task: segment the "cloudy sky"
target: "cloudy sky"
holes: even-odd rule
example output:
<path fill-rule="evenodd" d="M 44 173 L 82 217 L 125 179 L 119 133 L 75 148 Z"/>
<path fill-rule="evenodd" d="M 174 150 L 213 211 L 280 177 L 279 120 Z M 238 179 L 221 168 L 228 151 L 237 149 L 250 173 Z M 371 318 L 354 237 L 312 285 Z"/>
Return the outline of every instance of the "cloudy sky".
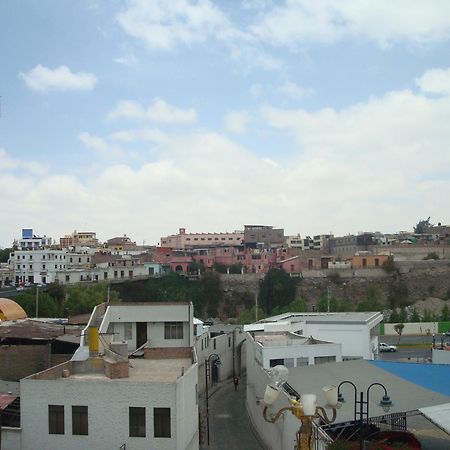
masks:
<path fill-rule="evenodd" d="M 0 246 L 8 246 L 24 226 L 57 238 L 74 230 L 95 231 L 101 240 L 125 233 L 140 243 L 156 244 L 161 236 L 177 232 L 180 226 L 192 232 L 237 230 L 250 222 L 284 227 L 286 233 L 306 235 L 332 232 L 337 235 L 366 230 L 389 232 L 411 229 L 418 220 L 430 216 L 434 222 L 449 223 L 450 167 L 450 1 L 446 0 L 239 0 L 137 0 L 133 1 L 5 0 L 0 3 L 0 92 L 1 100 L 0 131 Z"/>

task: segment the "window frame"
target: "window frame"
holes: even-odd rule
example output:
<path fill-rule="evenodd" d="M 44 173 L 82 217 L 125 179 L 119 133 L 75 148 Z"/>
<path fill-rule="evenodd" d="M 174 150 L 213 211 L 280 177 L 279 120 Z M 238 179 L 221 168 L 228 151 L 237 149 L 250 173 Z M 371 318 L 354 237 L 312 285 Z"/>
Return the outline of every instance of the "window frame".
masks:
<path fill-rule="evenodd" d="M 180 340 L 184 339 L 184 322 L 178 321 L 172 321 L 168 322 L 164 322 L 164 339 L 167 340 Z"/>
<path fill-rule="evenodd" d="M 146 407 L 133 407 L 129 406 L 129 437 L 146 437 Z"/>
<path fill-rule="evenodd" d="M 153 408 L 153 412 L 154 438 L 171 438 L 171 408 Z"/>
<path fill-rule="evenodd" d="M 48 433 L 54 435 L 65 435 L 65 418 L 64 405 L 52 405 L 48 404 Z"/>
<path fill-rule="evenodd" d="M 72 405 L 72 435 L 89 435 L 88 431 L 89 427 L 88 422 L 88 406 L 82 405 Z"/>

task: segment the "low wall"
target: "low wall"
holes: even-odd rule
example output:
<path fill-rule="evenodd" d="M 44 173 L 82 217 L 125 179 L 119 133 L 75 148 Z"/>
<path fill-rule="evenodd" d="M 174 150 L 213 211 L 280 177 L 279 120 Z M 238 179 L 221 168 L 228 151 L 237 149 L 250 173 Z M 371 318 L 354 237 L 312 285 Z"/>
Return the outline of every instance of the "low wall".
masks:
<path fill-rule="evenodd" d="M 402 335 L 417 335 L 438 334 L 439 324 L 438 322 L 418 322 L 416 323 L 404 323 L 404 327 L 402 331 Z M 392 323 L 384 323 L 384 334 L 388 336 L 398 336 L 398 335 L 394 328 L 396 324 Z"/>
<path fill-rule="evenodd" d="M 432 354 L 432 363 L 435 364 L 450 364 L 450 352 L 448 346 L 447 349 L 433 349 Z"/>
<path fill-rule="evenodd" d="M 42 345 L 6 345 L 0 346 L 0 379 L 11 381 L 17 381 L 34 373 L 47 369 L 51 366 L 51 348 L 49 343 Z"/>
<path fill-rule="evenodd" d="M 22 429 L 13 427 L 1 427 L 1 443 L 0 448 L 7 450 L 21 450 L 21 433 Z"/>

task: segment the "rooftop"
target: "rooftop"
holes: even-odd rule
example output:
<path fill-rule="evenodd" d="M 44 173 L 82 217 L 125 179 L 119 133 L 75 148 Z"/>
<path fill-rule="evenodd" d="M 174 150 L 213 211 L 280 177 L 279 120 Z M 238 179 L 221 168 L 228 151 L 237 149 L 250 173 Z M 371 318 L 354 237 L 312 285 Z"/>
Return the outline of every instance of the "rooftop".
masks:
<path fill-rule="evenodd" d="M 320 341 L 311 337 L 300 336 L 294 333 L 286 332 L 276 332 L 272 333 L 270 332 L 266 332 L 262 334 L 256 334 L 254 340 L 264 346 L 277 346 L 300 345 L 306 345 L 325 344 L 330 343 L 325 341 Z"/>
<path fill-rule="evenodd" d="M 275 316 L 269 317 L 258 322 L 259 323 L 275 322 L 284 320 L 297 321 L 301 320 L 310 323 L 340 323 L 344 322 L 349 323 L 366 323 L 378 317 L 382 317 L 380 312 L 339 312 L 335 313 L 319 312 L 321 313 L 313 312 L 309 313 L 297 312 L 292 313 L 286 313 Z"/>

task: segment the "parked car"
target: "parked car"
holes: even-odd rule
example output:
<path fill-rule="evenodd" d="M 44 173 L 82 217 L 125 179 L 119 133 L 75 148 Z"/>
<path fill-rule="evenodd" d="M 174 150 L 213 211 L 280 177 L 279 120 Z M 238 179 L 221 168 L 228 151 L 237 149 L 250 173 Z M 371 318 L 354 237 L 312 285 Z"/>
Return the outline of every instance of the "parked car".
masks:
<path fill-rule="evenodd" d="M 393 345 L 389 345 L 385 343 L 381 342 L 380 344 L 379 342 L 379 351 L 382 352 L 396 352 L 397 350 L 397 346 Z"/>
<path fill-rule="evenodd" d="M 445 335 L 446 336 L 450 336 L 450 330 L 448 330 L 444 333 Z"/>
<path fill-rule="evenodd" d="M 17 286 L 16 289 L 16 291 L 23 291 L 25 288 L 22 286 Z"/>

